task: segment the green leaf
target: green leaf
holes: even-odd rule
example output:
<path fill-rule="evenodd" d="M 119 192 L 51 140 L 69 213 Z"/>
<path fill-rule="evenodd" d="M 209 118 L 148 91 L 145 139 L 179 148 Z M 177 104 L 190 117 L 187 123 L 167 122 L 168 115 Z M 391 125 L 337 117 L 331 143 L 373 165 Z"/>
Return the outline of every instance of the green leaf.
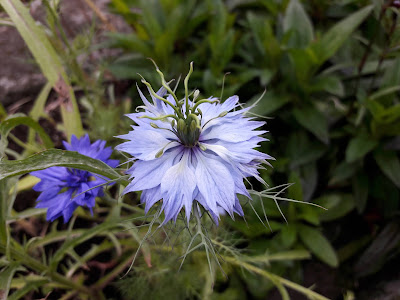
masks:
<path fill-rule="evenodd" d="M 379 149 L 380 150 L 378 150 L 374 152 L 374 156 L 375 160 L 383 173 L 399 188 L 400 188 L 400 164 L 399 159 L 395 151 L 387 151 Z"/>
<path fill-rule="evenodd" d="M 0 162 L 0 179 L 21 175 L 35 171 L 44 169 L 55 166 L 60 166 L 84 170 L 104 176 L 112 180 L 120 178 L 122 184 L 126 185 L 130 182 L 120 177 L 122 176 L 112 168 L 100 160 L 94 159 L 76 152 L 52 149 L 38 153 L 23 160 Z"/>
<path fill-rule="evenodd" d="M 294 169 L 300 166 L 306 165 L 319 159 L 326 151 L 326 146 L 320 143 L 312 142 L 309 139 L 306 132 L 303 130 L 297 131 L 290 135 L 287 148 L 290 159 L 290 168 Z"/>
<path fill-rule="evenodd" d="M 7 244 L 8 238 L 8 228 L 6 222 L 7 218 L 8 206 L 8 199 L 9 195 L 8 194 L 9 190 L 8 187 L 7 180 L 3 179 L 4 180 L 0 180 L 0 241 L 3 245 Z"/>
<path fill-rule="evenodd" d="M 382 79 L 382 87 L 391 87 L 396 86 L 399 84 L 400 80 L 400 57 L 397 57 L 394 61 L 394 62 L 389 65 L 386 69 L 386 70 Z M 393 95 L 387 96 L 385 98 L 385 103 L 392 103 L 390 102 L 394 100 L 395 94 L 391 94 Z"/>
<path fill-rule="evenodd" d="M 281 241 L 283 246 L 287 248 L 289 248 L 295 243 L 297 235 L 297 231 L 295 226 L 293 224 L 289 223 L 289 224 L 283 226 L 280 233 L 281 237 Z"/>
<path fill-rule="evenodd" d="M 355 163 L 348 163 L 344 161 L 343 162 L 336 166 L 333 172 L 332 176 L 328 183 L 329 186 L 332 186 L 342 182 L 345 181 L 356 173 L 358 169 L 358 165 Z"/>
<path fill-rule="evenodd" d="M 18 263 L 11 263 L 7 268 L 3 269 L 0 273 L 0 300 L 4 300 L 8 299 L 8 295 L 10 287 L 11 281 L 15 273 L 20 267 Z"/>
<path fill-rule="evenodd" d="M 47 82 L 45 86 L 43 87 L 35 101 L 33 106 L 29 114 L 29 115 L 33 120 L 38 121 L 41 116 L 45 116 L 44 110 L 45 106 L 45 104 L 50 93 L 52 86 L 50 82 Z"/>
<path fill-rule="evenodd" d="M 15 127 L 21 125 L 25 125 L 35 130 L 39 135 L 43 141 L 46 148 L 50 148 L 54 147 L 53 143 L 51 139 L 38 122 L 29 117 L 19 114 L 11 116 L 4 121 L 0 125 L 0 133 L 1 137 L 0 146 L 0 153 L 4 153 L 5 149 L 7 146 L 7 137 L 10 131 Z"/>
<path fill-rule="evenodd" d="M 295 48 L 302 48 L 308 46 L 314 38 L 313 27 L 311 21 L 300 2 L 297 0 L 291 0 L 286 10 L 285 15 L 283 21 L 283 26 L 284 32 L 290 35 L 288 43 L 289 46 Z"/>
<path fill-rule="evenodd" d="M 318 178 L 318 171 L 317 166 L 315 162 L 312 162 L 307 165 L 304 165 L 299 168 L 302 186 L 303 194 L 303 200 L 307 202 L 310 201 L 313 194 L 317 186 Z"/>
<path fill-rule="evenodd" d="M 319 58 L 319 63 L 321 64 L 334 55 L 337 51 L 344 43 L 349 37 L 354 30 L 366 19 L 373 9 L 373 5 L 369 5 L 352 14 L 339 22 L 334 26 L 327 32 L 323 34 L 321 39 L 314 45 Z"/>
<path fill-rule="evenodd" d="M 300 108 L 294 108 L 293 113 L 295 118 L 301 125 L 307 129 L 312 133 L 325 144 L 329 144 L 329 139 L 328 124 L 326 119 L 324 115 L 312 105 L 311 105 Z"/>
<path fill-rule="evenodd" d="M 49 280 L 44 277 L 38 276 L 36 277 L 38 278 L 34 278 L 33 275 L 29 275 L 22 278 L 23 282 L 20 288 L 19 286 L 16 291 L 14 291 L 10 296 L 9 294 L 8 300 L 14 300 L 23 299 L 23 295 L 24 296 L 30 292 L 36 290 L 41 286 L 49 282 Z M 18 278 L 13 280 L 12 285 L 13 285 L 15 280 L 19 280 L 21 278 Z"/>
<path fill-rule="evenodd" d="M 370 97 L 370 100 L 375 100 L 380 98 L 397 92 L 400 91 L 400 85 L 396 85 L 396 86 L 385 87 L 372 94 Z"/>
<path fill-rule="evenodd" d="M 331 75 L 329 76 L 318 76 L 314 78 L 313 79 L 311 85 L 308 89 L 312 92 L 320 92 L 322 91 L 330 93 L 337 96 L 342 97 L 344 96 L 344 87 L 341 80 L 336 76 Z"/>
<path fill-rule="evenodd" d="M 329 194 L 331 195 L 326 195 L 319 198 L 314 201 L 316 203 L 328 209 L 320 213 L 319 219 L 322 221 L 330 221 L 338 219 L 346 215 L 354 209 L 355 205 L 354 197 L 349 194 Z"/>
<path fill-rule="evenodd" d="M 278 94 L 274 92 L 268 92 L 260 99 L 261 95 L 257 95 L 252 98 L 248 103 L 249 107 L 255 103 L 259 100 L 258 104 L 253 108 L 250 111 L 253 113 L 264 116 L 267 115 L 271 114 L 285 105 L 285 104 L 289 102 L 290 100 L 289 96 L 284 94 Z"/>
<path fill-rule="evenodd" d="M 366 154 L 373 150 L 378 144 L 378 142 L 370 137 L 366 135 L 360 135 L 351 139 L 347 147 L 346 152 L 346 162 L 350 163 L 363 158 Z"/>
<path fill-rule="evenodd" d="M 288 189 L 288 197 L 291 199 L 300 200 L 298 201 L 303 201 L 303 194 L 301 182 L 300 178 L 296 172 L 291 172 L 290 175 L 289 179 L 289 183 L 294 183 Z"/>
<path fill-rule="evenodd" d="M 116 222 L 105 222 L 87 230 L 80 236 L 69 240 L 64 243 L 57 251 L 51 259 L 49 266 L 51 270 L 55 271 L 59 263 L 71 248 L 72 249 L 83 242 L 102 232 L 106 232 L 112 228 L 120 226 L 119 222 L 115 223 Z"/>
<path fill-rule="evenodd" d="M 310 251 L 317 257 L 332 267 L 338 267 L 338 259 L 336 254 L 333 248 L 327 239 L 322 235 L 320 231 L 309 226 L 299 225 L 299 232 L 300 238 Z"/>

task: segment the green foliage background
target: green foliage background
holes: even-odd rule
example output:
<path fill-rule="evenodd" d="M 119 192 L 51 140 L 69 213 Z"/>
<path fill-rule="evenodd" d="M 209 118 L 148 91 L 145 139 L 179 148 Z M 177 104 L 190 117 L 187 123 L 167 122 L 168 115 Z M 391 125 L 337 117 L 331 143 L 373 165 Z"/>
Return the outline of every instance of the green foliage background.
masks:
<path fill-rule="evenodd" d="M 259 103 L 250 111 L 257 116 L 267 117 L 268 142 L 261 149 L 276 158 L 271 168 L 262 171 L 262 177 L 273 187 L 289 182 L 295 184 L 287 188 L 287 197 L 297 201 L 310 202 L 326 207 L 327 211 L 308 205 L 282 201 L 277 197 L 263 201 L 255 193 L 253 201 L 254 208 L 245 205 L 246 221 L 223 219 L 213 239 L 221 242 L 220 251 L 227 260 L 224 267 L 229 279 L 215 268 L 216 285 L 213 292 L 204 254 L 193 252 L 178 273 L 179 252 L 167 258 L 157 246 L 143 249 L 144 256 L 151 252 L 153 269 L 142 260 L 135 263 L 134 271 L 127 277 L 109 284 L 109 289 L 118 291 L 127 299 L 149 298 L 156 299 L 173 295 L 180 299 L 198 298 L 227 299 L 264 299 L 275 286 L 284 298 L 289 297 L 283 286 L 291 287 L 279 279 L 265 275 L 262 271 L 302 283 L 305 262 L 298 260 L 311 258 L 334 268 L 338 278 L 345 278 L 345 283 L 336 282 L 340 291 L 357 291 L 356 282 L 383 270 L 391 262 L 399 260 L 399 235 L 400 141 L 400 71 L 398 10 L 395 1 L 338 1 L 260 0 L 249 1 L 143 0 L 111 0 L 110 9 L 124 18 L 132 30 L 131 34 L 110 32 L 102 45 L 90 46 L 91 32 L 80 35 L 71 43 L 61 39 L 57 7 L 52 1 L 44 1 L 47 9 L 47 37 L 31 23 L 27 28 L 15 21 L 9 12 L 21 2 L 14 0 L 0 0 L 2 5 L 24 38 L 49 82 L 37 99 L 29 116 L 2 114 L 0 150 L 3 155 L 12 155 L 22 162 L 1 161 L 1 172 L 6 192 L 18 182 L 14 176 L 33 169 L 37 160 L 41 167 L 52 162 L 79 167 L 79 157 L 61 158 L 56 150 L 47 150 L 46 161 L 37 156 L 25 158 L 39 150 L 53 148 L 52 142 L 37 121 L 41 118 L 51 118 L 42 112 L 50 89 L 63 77 L 62 83 L 82 90 L 82 95 L 76 99 L 70 88 L 73 110 L 62 107 L 58 128 L 67 135 L 82 132 L 82 124 L 93 140 L 97 138 L 105 139 L 114 145 L 119 142 L 111 137 L 128 131 L 129 122 L 120 118 L 140 104 L 134 82 L 140 82 L 140 74 L 155 86 L 161 84 L 148 57 L 154 59 L 169 81 L 185 75 L 192 60 L 196 64 L 190 86 L 199 89 L 203 95 L 227 97 L 237 93 L 245 106 Z M 94 242 L 93 253 L 106 252 L 120 263 L 107 274 L 123 272 L 133 250 L 128 238 L 123 237 L 120 243 L 115 241 L 120 226 L 118 218 L 130 218 L 124 209 L 135 215 L 143 212 L 126 204 L 111 206 L 113 194 L 99 206 L 105 209 L 92 218 L 81 210 L 78 215 L 91 224 L 90 234 L 73 244 L 66 242 L 47 263 L 35 266 L 35 262 L 20 260 L 8 252 L 25 253 L 43 247 L 32 239 L 25 243 L 12 237 L 11 218 L 18 219 L 18 213 L 11 211 L 13 200 L 3 191 L 1 237 L 4 268 L 0 275 L 9 286 L 0 283 L 0 291 L 22 286 L 18 275 L 33 269 L 37 273 L 23 295 L 39 294 L 52 288 L 90 295 L 87 273 L 80 271 L 74 287 L 57 277 L 97 256 L 76 254 L 74 248 L 98 235 L 114 235 L 109 241 Z M 122 56 L 84 71 L 77 62 L 78 55 L 92 51 L 96 47 L 121 49 Z M 7 147 L 10 130 L 19 125 L 27 125 L 30 131 L 23 153 L 14 153 Z M 110 71 L 115 82 L 128 82 L 131 87 L 120 96 L 114 94 L 114 86 L 104 79 Z M 51 232 L 61 241 L 77 230 L 72 225 L 56 234 L 56 223 Z M 115 180 L 119 177 L 93 161 L 89 166 Z M 25 177 L 19 180 L 21 188 L 14 189 L 14 198 L 30 178 Z M 138 244 L 146 232 L 138 229 L 133 238 Z M 110 293 L 100 280 L 91 286 L 103 288 L 104 296 Z M 37 210 L 27 210 L 25 215 L 37 217 Z M 97 221 L 107 221 L 100 227 L 91 227 Z M 47 53 L 39 53 L 41 40 Z M 203 285 L 190 278 L 203 278 Z M 254 185 L 254 190 L 263 190 L 261 186 Z M 78 104 L 83 108 L 80 114 L 76 108 Z M 244 252 L 247 260 L 239 259 Z M 228 258 L 238 258 L 235 264 Z M 35 139 L 36 131 L 42 140 Z M 63 260 L 68 253 L 71 260 Z M 139 226 L 133 220 L 130 226 Z"/>

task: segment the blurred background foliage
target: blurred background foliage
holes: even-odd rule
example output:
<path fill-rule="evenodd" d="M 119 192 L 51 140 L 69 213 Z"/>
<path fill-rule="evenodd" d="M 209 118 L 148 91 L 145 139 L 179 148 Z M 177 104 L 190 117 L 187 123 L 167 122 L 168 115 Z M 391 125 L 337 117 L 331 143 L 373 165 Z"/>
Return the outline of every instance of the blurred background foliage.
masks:
<path fill-rule="evenodd" d="M 299 283 L 316 284 L 315 291 L 333 299 L 361 299 L 367 289 L 379 285 L 384 273 L 386 282 L 400 273 L 392 267 L 399 263 L 400 163 L 399 159 L 400 141 L 400 38 L 398 1 L 328 0 L 319 1 L 281 0 L 206 0 L 110 0 L 110 11 L 122 17 L 131 30 L 129 34 L 110 30 L 101 42 L 92 44 L 95 27 L 68 41 L 63 32 L 56 1 L 45 1 L 47 37 L 55 50 L 65 73 L 64 85 L 73 85 L 84 128 L 93 139 L 107 139 L 113 146 L 119 142 L 112 137 L 127 131 L 130 124 L 122 115 L 134 110 L 140 103 L 134 82 L 140 82 L 140 74 L 155 86 L 160 83 L 149 57 L 155 61 L 168 79 L 177 79 L 187 73 L 189 62 L 194 61 L 195 68 L 190 85 L 206 96 L 215 95 L 224 99 L 236 93 L 245 107 L 257 103 L 251 110 L 254 116 L 267 117 L 268 142 L 263 144 L 262 150 L 276 158 L 272 167 L 262 171 L 262 176 L 271 187 L 294 182 L 285 192 L 288 197 L 297 201 L 311 202 L 326 207 L 327 211 L 308 205 L 269 199 L 264 201 L 254 193 L 254 209 L 248 205 L 244 207 L 247 220 L 223 218 L 217 237 L 232 242 L 236 250 L 247 254 L 265 270 Z M 206 278 L 203 261 L 195 255 L 187 259 L 178 273 L 179 256 L 166 257 L 155 253 L 152 257 L 152 269 L 142 260 L 137 262 L 133 272 L 112 284 L 126 299 L 164 298 L 189 299 L 193 298 L 228 299 L 275 299 L 280 286 L 271 278 L 225 265 L 228 279 L 217 269 L 213 294 L 204 284 L 192 279 L 198 277 Z M 34 122 L 44 117 L 61 132 L 75 132 L 67 108 L 60 118 L 44 113 L 44 105 L 51 88 L 58 79 L 51 74 L 46 76 L 51 84 L 44 88 L 29 115 Z M 1 145 L 6 153 L 18 159 L 53 145 L 34 139 L 33 129 L 41 134 L 40 127 L 20 119 L 15 124 L 29 125 L 31 132 L 23 154 L 7 149 L 7 139 L 2 138 Z M 97 65 L 81 64 L 82 58 L 99 49 L 118 49 L 119 57 L 104 59 Z M 7 268 L 12 276 L 19 269 Z M 256 183 L 253 188 L 260 191 L 264 188 Z M 111 247 L 105 241 L 97 247 Z M 289 294 L 295 299 L 303 299 L 297 294 Z M 6 113 L 4 109 L 0 115 L 5 119 Z M 322 281 L 320 277 L 327 277 L 328 282 Z"/>

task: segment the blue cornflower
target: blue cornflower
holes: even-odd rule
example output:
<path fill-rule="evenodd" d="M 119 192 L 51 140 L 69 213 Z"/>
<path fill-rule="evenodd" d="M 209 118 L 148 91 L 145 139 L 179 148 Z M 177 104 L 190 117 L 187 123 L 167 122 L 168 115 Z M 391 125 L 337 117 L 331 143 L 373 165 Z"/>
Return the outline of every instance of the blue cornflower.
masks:
<path fill-rule="evenodd" d="M 37 177 L 42 180 L 32 188 L 36 191 L 42 192 L 38 198 L 36 208 L 47 208 L 47 220 L 53 221 L 62 215 L 65 223 L 69 220 L 77 206 L 87 206 L 91 212 L 95 204 L 95 197 L 103 195 L 103 186 L 94 187 L 106 183 L 106 179 L 97 175 L 86 171 L 62 167 L 51 167 L 43 170 L 32 172 L 30 174 Z M 72 134 L 71 143 L 63 142 L 65 149 L 71 151 L 75 151 L 86 156 L 103 161 L 112 167 L 116 167 L 120 161 L 109 159 L 112 152 L 111 147 L 104 148 L 107 141 L 99 140 L 91 144 L 88 134 L 78 139 Z"/>
<path fill-rule="evenodd" d="M 156 94 L 147 81 L 141 80 L 148 87 L 152 100 L 151 104 L 138 88 L 144 106 L 139 106 L 146 111 L 126 115 L 136 123 L 131 132 L 118 137 L 128 140 L 115 148 L 132 155 L 133 166 L 127 171 L 132 180 L 124 192 L 142 191 L 141 202 L 145 204 L 145 213 L 157 202 L 162 200 L 161 208 L 165 215 L 164 223 L 170 220 L 175 220 L 183 207 L 188 221 L 195 200 L 205 208 L 217 223 L 221 211 L 226 211 L 232 218 L 234 212 L 242 216 L 243 212 L 236 194 L 250 196 L 243 182 L 246 177 L 252 176 L 264 183 L 257 170 L 272 157 L 254 149 L 260 142 L 268 140 L 260 136 L 267 131 L 255 130 L 266 123 L 244 116 L 249 109 L 240 109 L 238 96 L 232 96 L 222 103 L 216 98 L 197 100 L 200 91 L 194 91 L 192 100 L 189 100 L 187 82 L 192 70 L 191 64 L 191 70 L 185 80 L 185 99 L 179 100 L 165 81 L 161 72 L 157 69 L 162 78 L 163 86 Z"/>

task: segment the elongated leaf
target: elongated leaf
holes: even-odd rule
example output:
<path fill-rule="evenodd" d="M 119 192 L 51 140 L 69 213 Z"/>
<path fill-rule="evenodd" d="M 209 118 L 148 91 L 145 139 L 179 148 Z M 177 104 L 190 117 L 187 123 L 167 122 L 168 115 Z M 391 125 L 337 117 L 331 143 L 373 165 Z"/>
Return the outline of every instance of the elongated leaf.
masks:
<path fill-rule="evenodd" d="M 302 108 L 295 108 L 293 111 L 294 116 L 298 122 L 312 133 L 325 144 L 329 144 L 329 140 L 328 125 L 326 119 L 323 114 L 314 107 L 310 105 Z"/>
<path fill-rule="evenodd" d="M 362 158 L 368 153 L 376 147 L 378 143 L 377 141 L 368 136 L 358 136 L 356 137 L 351 139 L 347 147 L 346 152 L 346 162 L 350 163 Z"/>
<path fill-rule="evenodd" d="M 281 237 L 281 241 L 283 245 L 283 246 L 288 248 L 292 246 L 295 242 L 297 237 L 297 232 L 296 227 L 292 224 L 290 223 L 285 226 L 283 226 L 280 233 Z"/>
<path fill-rule="evenodd" d="M 373 5 L 370 5 L 363 8 L 347 17 L 343 20 L 339 22 L 323 35 L 320 41 L 315 45 L 314 45 L 319 57 L 319 63 L 321 64 L 328 59 L 333 56 L 349 37 L 354 30 L 364 21 L 371 12 L 373 8 Z"/>
<path fill-rule="evenodd" d="M 333 267 L 338 267 L 338 259 L 336 254 L 334 250 L 328 240 L 322 235 L 320 231 L 309 226 L 301 225 L 299 227 L 299 233 L 300 237 L 303 242 L 312 253 L 324 262 Z"/>
<path fill-rule="evenodd" d="M 267 92 L 263 97 L 258 103 L 258 104 L 251 109 L 251 112 L 259 115 L 263 115 L 263 116 L 271 114 L 282 107 L 283 106 L 290 101 L 290 99 L 287 95 L 272 93 L 274 92 Z M 258 95 L 254 97 L 249 101 L 249 105 L 252 105 L 258 101 L 260 97 L 260 95 Z"/>
<path fill-rule="evenodd" d="M 300 178 L 296 172 L 291 172 L 289 179 L 289 183 L 295 183 L 289 187 L 288 190 L 288 194 L 289 198 L 301 201 L 303 201 L 303 192 Z"/>
<path fill-rule="evenodd" d="M 370 97 L 371 100 L 375 100 L 382 97 L 395 93 L 398 93 L 396 92 L 400 91 L 400 85 L 396 85 L 396 86 L 385 87 L 372 94 Z"/>
<path fill-rule="evenodd" d="M 8 180 L 4 179 L 0 181 L 0 243 L 6 244 L 7 242 L 8 237 L 7 226 L 6 222 L 8 209 L 8 200 L 7 202 L 8 196 L 7 181 Z"/>
<path fill-rule="evenodd" d="M 29 114 L 30 117 L 36 121 L 38 121 L 41 116 L 45 115 L 44 110 L 46 101 L 48 97 L 51 90 L 52 86 L 50 82 L 47 82 L 45 86 L 42 89 L 35 101 L 34 105 L 31 110 Z"/>
<path fill-rule="evenodd" d="M 0 133 L 1 137 L 0 146 L 0 153 L 4 151 L 7 144 L 7 137 L 10 131 L 15 127 L 21 125 L 25 125 L 35 130 L 39 135 L 43 141 L 46 148 L 50 148 L 54 147 L 53 143 L 51 139 L 38 122 L 29 117 L 22 115 L 15 115 L 17 116 L 12 116 L 4 121 L 0 125 Z"/>
<path fill-rule="evenodd" d="M 8 295 L 12 278 L 13 278 L 14 274 L 17 270 L 19 268 L 19 264 L 17 263 L 12 263 L 6 268 L 2 271 L 0 273 L 0 300 L 4 300 L 8 299 Z"/>
<path fill-rule="evenodd" d="M 284 32 L 288 32 L 290 35 L 288 43 L 290 47 L 300 48 L 308 46 L 314 37 L 313 28 L 311 21 L 309 18 L 300 2 L 297 0 L 291 0 L 286 10 L 285 15 L 283 20 L 283 24 Z"/>
<path fill-rule="evenodd" d="M 354 209 L 355 205 L 355 201 L 353 196 L 349 194 L 333 194 L 329 195 L 325 195 L 314 201 L 322 206 L 327 208 L 327 210 L 322 212 L 319 217 L 321 221 L 330 221 L 338 219 L 344 216 Z"/>
<path fill-rule="evenodd" d="M 377 150 L 374 154 L 374 157 L 378 165 L 384 174 L 399 188 L 400 188 L 400 164 L 399 159 L 396 154 L 396 152 L 392 151 Z"/>
<path fill-rule="evenodd" d="M 34 278 L 36 279 L 27 278 L 23 278 L 23 282 L 20 288 L 19 288 L 8 297 L 8 300 L 15 300 L 22 299 L 22 297 L 32 291 L 36 290 L 41 286 L 49 282 L 49 280 L 43 277 L 39 278 Z M 14 280 L 18 280 L 19 278 L 12 280 L 12 285 L 14 284 Z M 25 276 L 28 277 L 30 276 Z"/>
<path fill-rule="evenodd" d="M 76 152 L 53 149 L 44 151 L 29 157 L 23 160 L 0 162 L 0 180 L 4 178 L 21 175 L 35 171 L 45 169 L 50 167 L 59 166 L 74 168 L 84 170 L 104 176 L 110 179 L 117 179 L 121 177 L 115 170 L 103 162 L 83 155 Z M 128 184 L 128 180 L 121 179 L 121 183 Z"/>
<path fill-rule="evenodd" d="M 67 253 L 71 249 L 91 238 L 97 234 L 107 231 L 114 227 L 119 226 L 119 222 L 115 223 L 111 222 L 105 222 L 85 231 L 83 234 L 78 237 L 71 239 L 64 243 L 62 247 L 57 250 L 57 251 L 51 259 L 50 264 L 50 269 L 55 271 L 59 262 Z"/>

